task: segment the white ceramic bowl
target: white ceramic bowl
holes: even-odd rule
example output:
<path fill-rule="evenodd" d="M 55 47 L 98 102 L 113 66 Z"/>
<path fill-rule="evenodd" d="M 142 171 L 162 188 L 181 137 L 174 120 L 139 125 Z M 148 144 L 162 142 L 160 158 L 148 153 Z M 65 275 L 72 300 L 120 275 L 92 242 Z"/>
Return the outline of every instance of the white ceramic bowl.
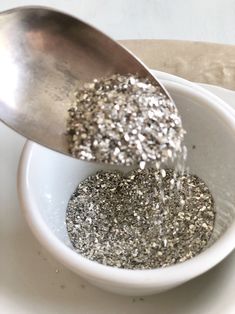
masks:
<path fill-rule="evenodd" d="M 51 151 L 32 142 L 27 142 L 23 151 L 19 167 L 18 185 L 20 202 L 27 221 L 33 232 L 40 242 L 46 248 L 63 264 L 95 285 L 107 290 L 123 294 L 134 295 L 145 295 L 160 292 L 181 284 L 203 273 L 215 265 L 228 255 L 235 248 L 235 126 L 235 115 L 231 108 L 218 98 L 196 85 L 159 72 L 158 75 L 172 95 L 181 113 L 184 125 L 187 131 L 186 142 L 188 149 L 188 164 L 192 172 L 200 176 L 208 185 L 214 196 L 217 208 L 216 228 L 210 246 L 203 252 L 194 258 L 183 263 L 161 269 L 145 270 L 126 270 L 102 265 L 85 258 L 73 251 L 66 231 L 65 220 L 66 205 L 72 193 L 79 182 L 100 168 L 101 166 L 76 160 Z M 196 148 L 192 149 L 193 144 Z"/>

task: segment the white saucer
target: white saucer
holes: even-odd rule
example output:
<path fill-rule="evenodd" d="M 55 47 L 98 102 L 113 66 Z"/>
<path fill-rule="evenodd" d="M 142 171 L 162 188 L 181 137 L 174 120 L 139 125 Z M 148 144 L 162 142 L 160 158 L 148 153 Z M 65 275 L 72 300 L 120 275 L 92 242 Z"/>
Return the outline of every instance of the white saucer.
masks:
<path fill-rule="evenodd" d="M 34 238 L 24 220 L 19 209 L 16 190 L 16 175 L 18 162 L 25 139 L 15 133 L 0 123 L 0 245 L 1 251 L 0 256 L 0 313 L 12 314 L 29 313 L 57 314 L 62 313 L 93 314 L 108 314 L 131 313 L 162 314 L 170 313 L 179 314 L 213 314 L 217 313 L 230 314 L 235 313 L 235 300 L 234 296 L 235 284 L 235 251 L 219 265 L 204 275 L 177 288 L 155 296 L 140 298 L 125 297 L 109 294 L 91 286 L 62 266 L 46 253 Z M 235 109 L 235 93 L 218 87 L 202 85 L 223 99 Z M 158 77 L 164 80 L 170 80 L 175 77 L 167 74 L 158 72 Z M 192 83 L 178 78 L 178 80 L 188 85 Z"/>

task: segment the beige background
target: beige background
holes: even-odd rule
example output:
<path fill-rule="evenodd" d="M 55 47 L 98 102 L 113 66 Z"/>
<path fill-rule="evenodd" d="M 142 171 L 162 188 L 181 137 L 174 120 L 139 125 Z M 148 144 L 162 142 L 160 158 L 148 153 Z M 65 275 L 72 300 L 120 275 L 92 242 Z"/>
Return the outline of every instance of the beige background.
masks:
<path fill-rule="evenodd" d="M 138 56 L 150 68 L 166 72 L 177 75 L 192 81 L 217 85 L 227 88 L 235 90 L 235 46 L 209 43 L 184 41 L 160 40 L 130 40 L 128 41 L 119 41 L 123 45 Z"/>

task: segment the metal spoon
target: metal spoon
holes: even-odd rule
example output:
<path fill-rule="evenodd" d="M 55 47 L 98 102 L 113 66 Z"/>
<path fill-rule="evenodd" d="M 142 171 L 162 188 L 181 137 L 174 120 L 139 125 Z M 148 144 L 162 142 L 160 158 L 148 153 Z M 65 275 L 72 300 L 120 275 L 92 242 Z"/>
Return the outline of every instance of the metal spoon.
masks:
<path fill-rule="evenodd" d="M 127 50 L 99 31 L 87 24 L 69 15 L 50 9 L 42 7 L 21 7 L 4 12 L 0 14 L 0 119 L 10 127 L 27 138 L 61 153 L 68 154 L 68 146 L 65 133 L 66 127 L 67 110 L 71 103 L 71 99 L 74 91 L 80 83 L 116 73 L 125 74 L 129 73 L 136 74 L 149 78 L 154 82 L 160 85 L 143 64 Z M 162 86 L 162 92 L 170 97 Z"/>

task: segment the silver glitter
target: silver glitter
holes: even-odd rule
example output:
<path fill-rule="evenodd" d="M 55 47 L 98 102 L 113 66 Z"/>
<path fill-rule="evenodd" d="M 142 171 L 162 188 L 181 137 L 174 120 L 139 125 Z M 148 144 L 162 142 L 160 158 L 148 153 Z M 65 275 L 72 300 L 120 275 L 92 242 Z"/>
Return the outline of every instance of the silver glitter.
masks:
<path fill-rule="evenodd" d="M 195 175 L 185 174 L 175 174 L 174 170 L 164 169 L 164 176 L 162 175 L 163 171 L 150 168 L 145 168 L 132 171 L 125 175 L 119 172 L 106 172 L 100 171 L 86 179 L 78 185 L 68 204 L 66 216 L 67 231 L 72 244 L 77 252 L 90 259 L 106 265 L 132 269 L 146 269 L 169 266 L 189 259 L 200 253 L 207 245 L 213 231 L 215 218 L 214 200 L 206 184 Z M 176 186 L 172 189 L 172 179 L 180 181 L 181 189 L 177 190 Z M 160 194 L 164 193 L 164 203 Z"/>
<path fill-rule="evenodd" d="M 69 144 L 69 150 L 72 156 L 76 157 L 83 160 L 94 161 L 111 164 L 120 164 L 128 166 L 130 165 L 151 162 L 158 164 L 162 164 L 169 158 L 173 160 L 182 149 L 181 144 L 185 132 L 182 127 L 182 123 L 175 104 L 163 94 L 159 86 L 155 86 L 147 79 L 138 77 L 137 75 L 121 75 L 117 74 L 110 77 L 94 80 L 93 83 L 89 83 L 77 90 L 74 103 L 69 110 L 69 117 L 67 123 L 67 132 Z"/>

